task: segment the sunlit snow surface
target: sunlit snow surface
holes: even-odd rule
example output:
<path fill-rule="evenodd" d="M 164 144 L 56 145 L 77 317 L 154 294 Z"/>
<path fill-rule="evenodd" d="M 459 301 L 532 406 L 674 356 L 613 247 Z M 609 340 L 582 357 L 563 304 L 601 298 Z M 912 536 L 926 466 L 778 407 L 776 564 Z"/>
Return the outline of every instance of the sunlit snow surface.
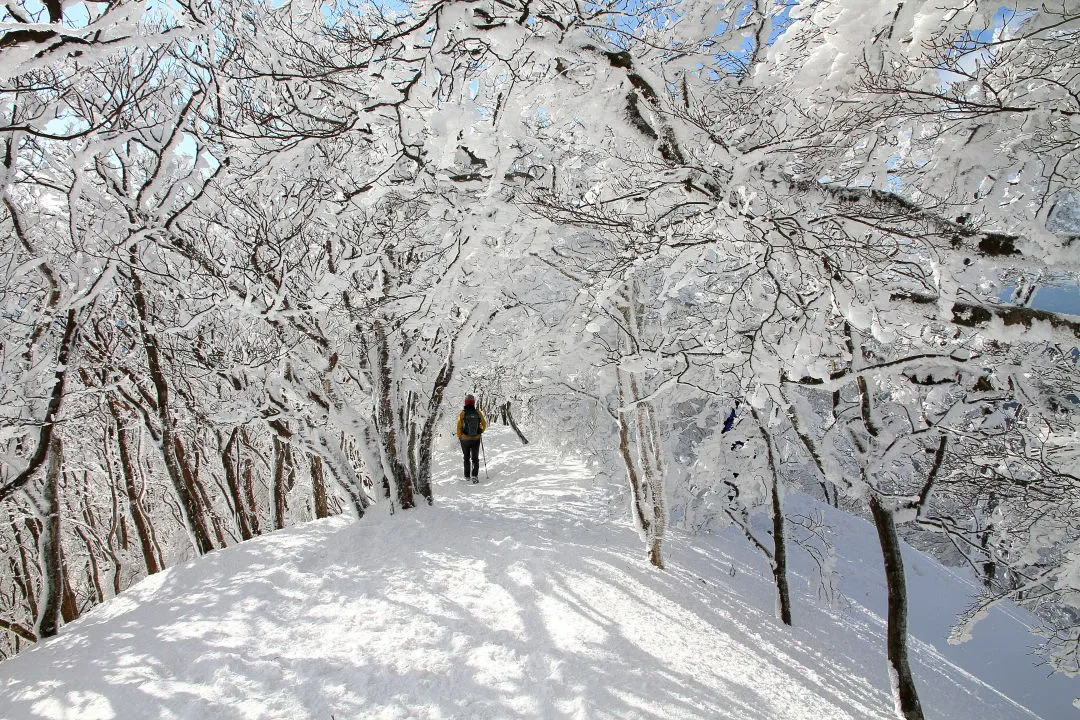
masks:
<path fill-rule="evenodd" d="M 638 536 L 623 519 L 606 517 L 612 487 L 597 487 L 584 465 L 556 458 L 535 445 L 521 446 L 512 434 L 495 427 L 485 441 L 491 479 L 466 487 L 453 478 L 459 458 L 447 445 L 437 472 L 437 506 L 390 517 L 336 518 L 275 533 L 154 576 L 64 629 L 61 636 L 0 665 L 0 718 L 183 718 L 351 720 L 361 718 L 724 718 L 743 720 L 891 718 L 883 649 L 881 572 L 870 526 L 849 518 L 832 518 L 845 548 L 841 564 L 845 600 L 834 616 L 817 604 L 798 550 L 794 630 L 775 622 L 767 569 L 742 538 L 734 534 L 670 539 L 664 573 L 646 565 Z M 913 551 L 908 556 L 915 607 L 913 660 L 927 718 L 996 720 L 1038 717 L 1003 696 L 1004 691 L 1035 709 L 1045 719 L 1080 716 L 1070 708 L 1076 681 L 1046 678 L 1022 653 L 1029 640 L 1019 622 L 999 612 L 977 628 L 971 645 L 947 646 L 943 631 L 964 602 L 961 579 Z M 968 665 L 965 672 L 933 647 Z"/>

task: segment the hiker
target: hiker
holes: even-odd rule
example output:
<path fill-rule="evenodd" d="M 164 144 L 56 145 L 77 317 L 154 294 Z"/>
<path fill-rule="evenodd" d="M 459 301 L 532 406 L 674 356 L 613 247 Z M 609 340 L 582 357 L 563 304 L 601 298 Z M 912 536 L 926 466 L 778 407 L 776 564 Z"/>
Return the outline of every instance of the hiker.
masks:
<path fill-rule="evenodd" d="M 459 438 L 464 458 L 464 477 L 467 482 L 478 483 L 479 457 L 482 435 L 487 426 L 487 422 L 482 412 L 475 407 L 475 397 L 471 394 L 467 394 L 464 401 L 464 407 L 457 420 L 456 433 Z"/>

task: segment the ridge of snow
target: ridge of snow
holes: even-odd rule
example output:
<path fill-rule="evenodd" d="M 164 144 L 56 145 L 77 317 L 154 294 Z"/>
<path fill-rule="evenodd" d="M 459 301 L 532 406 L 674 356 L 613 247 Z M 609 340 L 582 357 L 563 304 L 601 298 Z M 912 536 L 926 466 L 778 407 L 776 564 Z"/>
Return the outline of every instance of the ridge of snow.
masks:
<path fill-rule="evenodd" d="M 373 512 L 360 521 L 341 516 L 272 533 L 150 577 L 63 629 L 60 635 L 0 664 L 0 716 L 8 720 L 146 718 L 319 718 L 729 718 L 733 720 L 863 720 L 893 717 L 884 654 L 884 589 L 871 526 L 800 496 L 789 497 L 790 507 L 811 506 L 835 526 L 844 603 L 835 613 L 815 603 L 803 552 L 792 548 L 796 628 L 784 628 L 772 615 L 773 593 L 766 563 L 735 533 L 668 538 L 666 572 L 649 567 L 634 529 L 622 517 L 600 518 L 617 489 L 599 485 L 584 463 L 556 457 L 536 445 L 521 446 L 509 430 L 495 426 L 486 435 L 490 478 L 468 487 L 456 480 L 457 447 L 440 447 L 435 506 L 389 516 Z M 1022 665 L 1023 614 L 998 611 L 976 628 L 972 644 L 948 646 L 947 629 L 970 587 L 965 578 L 908 548 L 913 666 L 927 718 L 1005 720 L 1064 718 L 1076 686 Z"/>

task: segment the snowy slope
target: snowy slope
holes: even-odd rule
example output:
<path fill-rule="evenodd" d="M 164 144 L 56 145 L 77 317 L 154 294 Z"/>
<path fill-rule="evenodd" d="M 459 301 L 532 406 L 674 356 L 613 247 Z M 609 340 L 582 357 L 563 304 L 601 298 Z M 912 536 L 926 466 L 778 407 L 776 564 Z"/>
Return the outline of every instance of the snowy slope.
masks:
<path fill-rule="evenodd" d="M 1080 680 L 1050 675 L 1032 652 L 1038 640 L 1028 629 L 1038 623 L 1028 612 L 1011 605 L 996 608 L 976 626 L 971 639 L 959 645 L 949 645 L 947 639 L 958 615 L 966 610 L 978 593 L 978 587 L 969 574 L 945 567 L 925 554 L 905 547 L 905 565 L 911 610 L 908 629 L 913 636 L 912 653 L 927 668 L 938 668 L 947 662 L 962 668 L 1047 720 L 1059 718 L 1080 718 L 1080 711 L 1073 707 L 1073 701 L 1080 693 Z M 843 621 L 849 627 L 860 627 L 871 634 L 877 634 L 887 610 L 886 594 L 879 547 L 872 526 L 867 522 L 813 503 L 816 510 L 825 512 L 841 555 L 836 569 L 841 590 L 854 605 L 847 607 Z M 803 498 L 789 504 L 789 510 L 812 503 Z M 954 717 L 976 717 L 961 714 Z"/>
<path fill-rule="evenodd" d="M 772 616 L 772 595 L 763 563 L 737 535 L 671 539 L 664 573 L 645 565 L 639 539 L 626 522 L 603 518 L 607 488 L 597 486 L 583 465 L 556 460 L 533 445 L 522 447 L 510 433 L 494 427 L 486 441 L 491 480 L 471 488 L 456 483 L 457 457 L 449 446 L 440 467 L 437 506 L 390 517 L 336 518 L 274 533 L 151 577 L 63 630 L 59 637 L 0 664 L 0 718 L 23 718 L 274 718 L 336 720 L 363 718 L 728 718 L 742 720 L 891 718 L 882 646 L 880 575 L 869 526 L 841 517 L 837 532 L 857 554 L 844 559 L 846 607 L 833 616 L 813 602 L 808 584 L 797 579 L 796 629 L 784 629 Z M 1027 662 L 1014 646 L 1025 636 L 1005 634 L 1017 621 L 1002 614 L 969 656 L 945 644 L 936 626 L 948 620 L 939 606 L 914 619 L 916 632 L 939 633 L 914 647 L 915 668 L 928 718 L 994 720 L 1038 718 L 971 674 Z M 960 578 L 912 553 L 914 594 L 930 593 L 937 602 L 962 602 Z M 1040 702 L 1043 720 L 1077 716 L 1069 707 L 1075 686 L 1044 682 L 1023 699 Z M 993 682 L 1017 696 L 1041 673 L 992 675 Z M 979 669 L 989 653 L 999 660 Z M 953 663 L 968 661 L 969 673 Z"/>

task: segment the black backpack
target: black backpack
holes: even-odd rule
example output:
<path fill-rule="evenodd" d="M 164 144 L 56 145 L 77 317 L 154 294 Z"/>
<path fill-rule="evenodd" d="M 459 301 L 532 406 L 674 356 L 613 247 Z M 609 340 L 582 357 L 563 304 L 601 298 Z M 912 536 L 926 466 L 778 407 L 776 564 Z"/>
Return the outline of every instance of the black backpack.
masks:
<path fill-rule="evenodd" d="M 481 435 L 481 425 L 479 412 L 471 407 L 464 410 L 464 416 L 462 426 L 464 435 L 474 437 Z"/>

